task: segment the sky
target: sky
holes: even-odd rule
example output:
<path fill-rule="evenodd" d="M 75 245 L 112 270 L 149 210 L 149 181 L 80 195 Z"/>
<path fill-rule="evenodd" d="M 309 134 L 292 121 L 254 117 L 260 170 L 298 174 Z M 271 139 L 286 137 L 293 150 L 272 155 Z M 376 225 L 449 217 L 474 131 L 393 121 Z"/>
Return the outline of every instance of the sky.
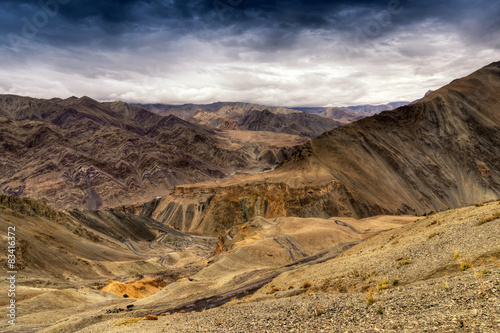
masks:
<path fill-rule="evenodd" d="M 242 101 L 268 105 L 314 107 L 380 104 L 397 101 L 410 101 L 420 98 L 429 90 L 433 90 L 500 59 L 500 0 L 387 0 L 383 1 L 253 0 L 109 0 L 95 1 L 73 0 L 1 0 L 0 5 L 0 93 L 22 95 L 40 98 L 88 96 L 101 101 L 120 100 L 132 103 L 200 104 L 221 101 Z"/>

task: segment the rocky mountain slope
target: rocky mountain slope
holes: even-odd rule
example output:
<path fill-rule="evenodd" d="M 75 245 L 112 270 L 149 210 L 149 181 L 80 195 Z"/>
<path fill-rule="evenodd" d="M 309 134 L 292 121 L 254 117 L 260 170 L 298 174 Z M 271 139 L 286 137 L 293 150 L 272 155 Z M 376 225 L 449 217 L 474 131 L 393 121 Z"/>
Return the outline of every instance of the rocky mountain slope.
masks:
<path fill-rule="evenodd" d="M 44 201 L 0 195 L 0 226 L 6 230 L 8 226 L 14 226 L 17 241 L 16 248 L 16 266 L 19 276 L 27 285 L 29 281 L 41 284 L 66 285 L 70 282 L 82 283 L 82 281 L 92 282 L 111 277 L 159 272 L 166 270 L 164 265 L 200 261 L 212 254 L 215 247 L 215 239 L 193 237 L 179 232 L 169 227 L 147 218 L 124 213 L 104 211 L 76 210 L 58 211 L 50 208 Z M 7 263 L 7 240 L 0 247 L 4 254 L 0 255 L 0 266 L 5 267 Z"/>
<path fill-rule="evenodd" d="M 273 171 L 249 177 L 236 177 L 217 182 L 180 186 L 156 208 L 149 211 L 153 217 L 183 229 L 215 235 L 236 223 L 240 223 L 259 215 L 266 217 L 290 216 L 313 217 L 346 216 L 363 217 L 381 214 L 412 214 L 463 206 L 500 197 L 500 98 L 500 63 L 493 63 L 464 78 L 456 80 L 431 94 L 419 102 L 361 120 L 326 133 L 306 143 L 289 159 Z M 141 207 L 133 209 L 137 213 L 141 212 Z M 193 208 L 196 214 L 187 214 Z"/>
<path fill-rule="evenodd" d="M 168 193 L 175 185 L 220 178 L 235 172 L 257 171 L 274 166 L 292 153 L 295 145 L 303 143 L 307 140 L 278 133 L 267 141 L 248 139 L 246 143 L 233 138 L 233 134 L 227 131 L 214 130 L 187 122 L 171 115 L 164 117 L 140 108 L 120 102 L 100 103 L 87 97 L 44 100 L 3 94 L 0 98 L 0 190 L 6 194 L 44 199 L 54 207 L 61 208 L 87 207 L 91 209 L 128 203 L 141 202 Z M 277 146 L 274 142 L 281 142 L 283 146 Z"/>
<path fill-rule="evenodd" d="M 500 318 L 497 310 L 500 293 L 499 277 L 500 271 L 500 202 L 491 202 L 443 212 L 424 218 L 383 216 L 361 220 L 339 218 L 319 219 L 282 218 L 275 220 L 258 218 L 232 229 L 226 234 L 227 246 L 210 261 L 209 265 L 190 278 L 176 281 L 150 297 L 129 301 L 133 311 L 121 313 L 107 313 L 108 308 L 85 307 L 81 312 L 71 314 L 56 323 L 53 319 L 37 320 L 38 327 L 46 327 L 44 332 L 190 332 L 194 330 L 211 332 L 300 331 L 343 331 L 370 332 L 378 330 L 419 332 L 424 331 L 441 332 L 470 331 L 495 332 Z M 147 315 L 158 315 L 157 320 L 144 320 Z M 27 327 L 36 327 L 33 322 L 22 322 Z"/>
<path fill-rule="evenodd" d="M 196 105 L 190 104 L 179 106 L 158 104 L 138 105 L 142 107 L 162 115 L 175 115 L 185 120 L 196 124 L 200 124 L 221 129 L 231 129 L 261 131 L 267 131 L 298 135 L 309 137 L 314 137 L 341 125 L 341 123 L 331 119 L 326 119 L 320 116 L 282 107 L 270 107 L 261 105 L 245 103 L 239 103 L 219 102 L 214 104 L 204 105 Z"/>
<path fill-rule="evenodd" d="M 121 305 L 128 300 L 115 288 L 124 286 L 131 297 L 143 294 L 147 295 L 181 278 L 191 276 L 206 265 L 207 257 L 211 256 L 215 247 L 216 239 L 185 234 L 150 219 L 129 214 L 105 211 L 76 210 L 58 211 L 50 208 L 44 201 L 0 195 L 0 228 L 14 232 L 15 236 L 16 306 L 18 320 L 12 328 L 23 331 L 38 331 L 42 328 L 37 323 L 50 319 L 56 321 L 84 308 L 103 308 Z M 8 268 L 7 233 L 0 234 L 0 260 L 1 272 L 0 293 L 7 295 L 11 284 L 6 280 Z M 6 314 L 9 298 L 3 296 L 0 301 L 2 317 Z M 109 278 L 117 281 L 104 289 L 112 292 L 99 291 L 108 283 Z M 5 323 L 1 323 L 0 330 L 5 331 Z"/>

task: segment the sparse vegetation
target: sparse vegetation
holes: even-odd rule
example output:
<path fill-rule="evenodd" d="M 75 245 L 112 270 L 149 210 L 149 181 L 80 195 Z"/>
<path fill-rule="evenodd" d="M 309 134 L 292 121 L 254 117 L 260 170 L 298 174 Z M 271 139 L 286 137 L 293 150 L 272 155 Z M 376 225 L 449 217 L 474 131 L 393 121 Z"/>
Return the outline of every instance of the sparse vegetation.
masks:
<path fill-rule="evenodd" d="M 359 276 L 361 275 L 359 271 L 355 270 L 353 271 L 349 274 L 349 275 L 355 278 L 361 277 Z"/>
<path fill-rule="evenodd" d="M 147 315 L 144 319 L 145 320 L 158 320 L 158 316 L 153 315 L 149 314 L 151 315 Z"/>
<path fill-rule="evenodd" d="M 315 309 L 315 316 L 320 316 L 325 313 L 324 308 L 322 305 L 318 305 Z"/>
<path fill-rule="evenodd" d="M 460 269 L 461 271 L 465 271 L 472 267 L 471 264 L 470 264 L 466 262 L 465 262 L 460 265 Z"/>
<path fill-rule="evenodd" d="M 294 285 L 289 285 L 288 287 L 288 291 L 289 290 L 294 288 Z"/>
<path fill-rule="evenodd" d="M 368 306 L 369 306 L 373 305 L 376 301 L 377 300 L 373 297 L 374 296 L 370 294 L 368 298 L 366 300 Z"/>
<path fill-rule="evenodd" d="M 387 289 L 389 284 L 390 284 L 390 281 L 389 280 L 386 280 L 378 282 L 377 287 L 378 291 Z"/>
<path fill-rule="evenodd" d="M 396 258 L 397 264 L 396 268 L 398 269 L 403 266 L 411 264 L 411 259 L 410 261 L 408 257 L 401 257 L 397 259 Z"/>
<path fill-rule="evenodd" d="M 476 276 L 481 277 L 484 275 L 486 275 L 492 272 L 489 271 L 487 270 L 483 270 L 481 271 L 477 273 L 476 272 Z"/>
<path fill-rule="evenodd" d="M 278 292 L 281 290 L 278 288 L 273 286 L 269 292 L 266 293 L 269 294 L 273 294 Z"/>
<path fill-rule="evenodd" d="M 430 239 L 436 236 L 438 236 L 444 233 L 442 232 L 438 232 L 436 233 L 432 233 L 431 236 L 430 234 L 428 238 Z"/>
<path fill-rule="evenodd" d="M 378 314 L 382 315 L 383 313 L 384 312 L 382 307 L 379 307 L 377 310 L 377 314 Z"/>
<path fill-rule="evenodd" d="M 374 271 L 365 273 L 361 275 L 363 281 L 371 277 L 371 276 L 375 276 L 379 275 L 379 271 L 375 270 Z M 370 279 L 369 283 L 370 282 L 375 282 L 375 280 L 374 279 Z"/>
<path fill-rule="evenodd" d="M 399 280 L 397 279 L 396 279 L 392 281 L 392 285 L 395 286 L 397 286 L 399 284 Z"/>
<path fill-rule="evenodd" d="M 496 258 L 492 256 L 490 256 L 491 259 L 494 264 L 499 268 L 500 268 L 500 264 L 497 258 Z"/>
<path fill-rule="evenodd" d="M 435 213 L 434 209 L 433 211 L 432 209 L 431 211 L 427 213 L 427 212 L 422 215 L 423 216 L 429 216 Z M 419 216 L 418 214 L 417 216 Z"/>
<path fill-rule="evenodd" d="M 455 260 L 459 258 L 459 253 L 455 253 L 453 257 L 453 260 Z"/>

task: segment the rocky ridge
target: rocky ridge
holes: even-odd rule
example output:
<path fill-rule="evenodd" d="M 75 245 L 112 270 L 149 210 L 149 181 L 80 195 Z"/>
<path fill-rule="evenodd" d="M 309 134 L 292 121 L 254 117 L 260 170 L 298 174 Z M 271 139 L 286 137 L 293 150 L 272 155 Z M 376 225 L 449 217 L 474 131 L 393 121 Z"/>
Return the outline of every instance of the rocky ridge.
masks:
<path fill-rule="evenodd" d="M 190 104 L 179 106 L 158 104 L 146 105 L 140 105 L 140 106 L 163 115 L 176 115 L 187 121 L 194 123 L 221 129 L 261 131 L 266 131 L 298 135 L 308 137 L 314 137 L 341 125 L 341 123 L 331 119 L 300 111 L 281 107 L 270 107 L 256 104 L 219 102 L 207 105 L 194 105 Z"/>

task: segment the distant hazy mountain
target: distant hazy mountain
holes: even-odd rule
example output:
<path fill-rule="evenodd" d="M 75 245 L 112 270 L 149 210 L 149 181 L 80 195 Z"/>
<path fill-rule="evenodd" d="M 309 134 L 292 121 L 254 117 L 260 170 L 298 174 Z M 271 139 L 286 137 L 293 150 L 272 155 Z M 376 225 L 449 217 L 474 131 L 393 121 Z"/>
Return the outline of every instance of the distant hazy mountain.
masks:
<path fill-rule="evenodd" d="M 341 123 L 332 119 L 326 119 L 318 115 L 311 114 L 296 110 L 280 107 L 272 107 L 246 103 L 219 102 L 214 104 L 202 105 L 188 104 L 179 106 L 159 104 L 136 105 L 162 115 L 174 115 L 192 123 L 199 124 L 221 129 L 237 129 L 257 131 L 266 131 L 298 135 L 309 137 L 314 137 L 341 125 Z"/>
<path fill-rule="evenodd" d="M 369 116 L 379 113 L 383 111 L 392 110 L 405 105 L 411 104 L 413 102 L 402 101 L 400 102 L 392 102 L 387 104 L 381 105 L 360 105 L 356 106 L 334 107 L 327 108 L 325 107 L 298 107 L 293 109 L 295 109 L 306 112 L 321 115 L 321 116 L 333 119 L 342 123 L 348 123 Z"/>

